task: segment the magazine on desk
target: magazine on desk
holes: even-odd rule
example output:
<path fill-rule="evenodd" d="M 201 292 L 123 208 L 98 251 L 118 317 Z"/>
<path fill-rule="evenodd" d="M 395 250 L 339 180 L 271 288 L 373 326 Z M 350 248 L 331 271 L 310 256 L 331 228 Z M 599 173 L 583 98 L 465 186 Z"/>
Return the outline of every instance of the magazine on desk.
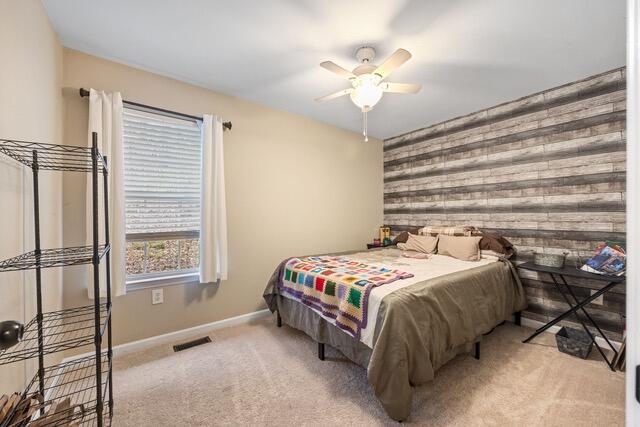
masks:
<path fill-rule="evenodd" d="M 625 274 L 626 266 L 626 253 L 623 247 L 619 244 L 603 242 L 598 245 L 594 254 L 581 268 L 581 270 L 597 274 L 621 276 Z"/>

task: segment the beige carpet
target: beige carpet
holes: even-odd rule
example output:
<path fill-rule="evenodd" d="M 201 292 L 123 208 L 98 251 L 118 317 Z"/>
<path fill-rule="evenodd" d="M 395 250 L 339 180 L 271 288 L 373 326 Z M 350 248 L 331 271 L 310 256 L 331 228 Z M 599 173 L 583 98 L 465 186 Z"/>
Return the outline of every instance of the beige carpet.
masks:
<path fill-rule="evenodd" d="M 251 324 L 219 330 L 210 335 L 213 342 L 178 353 L 165 346 L 115 358 L 115 426 L 314 425 L 397 425 L 386 416 L 367 383 L 365 370 L 351 363 L 335 350 L 327 347 L 327 360 L 323 362 L 316 358 L 316 344 L 305 335 L 288 327 L 276 328 L 274 319 L 269 318 Z M 593 350 L 591 359 L 584 361 L 557 352 L 552 334 L 544 334 L 539 344 L 523 344 L 519 341 L 532 331 L 506 323 L 484 338 L 479 362 L 468 355 L 460 355 L 440 370 L 432 383 L 415 389 L 411 417 L 401 425 L 464 426 L 608 426 L 624 425 L 624 379 L 622 373 L 611 373 Z"/>

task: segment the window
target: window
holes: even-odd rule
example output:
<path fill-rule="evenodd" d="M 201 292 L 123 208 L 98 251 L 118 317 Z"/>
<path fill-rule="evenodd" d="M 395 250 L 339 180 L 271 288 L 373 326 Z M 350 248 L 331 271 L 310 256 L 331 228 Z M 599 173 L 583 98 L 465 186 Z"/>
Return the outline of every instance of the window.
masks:
<path fill-rule="evenodd" d="M 124 110 L 124 170 L 127 245 L 126 258 L 127 284 L 134 287 L 142 287 L 162 282 L 191 280 L 197 272 L 199 260 L 200 191 L 200 172 L 201 144 L 200 123 L 127 107 Z"/>

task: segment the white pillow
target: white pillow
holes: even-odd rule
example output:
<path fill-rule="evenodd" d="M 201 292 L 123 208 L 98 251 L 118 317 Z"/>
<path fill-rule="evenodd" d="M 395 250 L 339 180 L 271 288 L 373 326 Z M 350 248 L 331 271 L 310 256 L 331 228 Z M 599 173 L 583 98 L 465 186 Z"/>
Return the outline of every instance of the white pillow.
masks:
<path fill-rule="evenodd" d="M 490 259 L 505 259 L 505 255 L 491 250 L 482 250 L 481 248 L 480 252 L 481 258 Z"/>
<path fill-rule="evenodd" d="M 435 253 L 437 248 L 438 240 L 438 236 L 424 236 L 414 235 L 409 233 L 408 238 L 406 243 L 398 243 L 397 247 L 403 250 L 410 250 L 423 253 L 430 254 Z"/>

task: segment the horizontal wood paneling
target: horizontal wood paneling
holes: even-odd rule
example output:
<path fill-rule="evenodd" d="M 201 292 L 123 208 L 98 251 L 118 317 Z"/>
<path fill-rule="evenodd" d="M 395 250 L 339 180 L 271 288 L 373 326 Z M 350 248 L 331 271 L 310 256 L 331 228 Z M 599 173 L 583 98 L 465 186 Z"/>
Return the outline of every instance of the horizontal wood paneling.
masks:
<path fill-rule="evenodd" d="M 625 69 L 621 68 L 398 136 L 384 141 L 384 198 L 385 222 L 393 231 L 412 230 L 430 224 L 472 224 L 483 230 L 504 234 L 520 250 L 516 262 L 532 258 L 530 250 L 551 253 L 570 252 L 571 262 L 589 257 L 597 243 L 603 240 L 625 240 L 625 172 L 626 168 L 625 99 Z M 529 302 L 525 315 L 536 320 L 547 321 L 566 309 L 566 303 L 548 279 L 535 273 L 523 273 L 523 279 Z M 590 310 L 613 338 L 619 338 L 624 326 L 624 285 L 605 297 L 603 306 L 590 304 Z M 573 289 L 577 295 L 586 296 L 602 283 L 583 281 L 575 282 Z"/>

